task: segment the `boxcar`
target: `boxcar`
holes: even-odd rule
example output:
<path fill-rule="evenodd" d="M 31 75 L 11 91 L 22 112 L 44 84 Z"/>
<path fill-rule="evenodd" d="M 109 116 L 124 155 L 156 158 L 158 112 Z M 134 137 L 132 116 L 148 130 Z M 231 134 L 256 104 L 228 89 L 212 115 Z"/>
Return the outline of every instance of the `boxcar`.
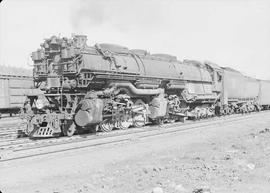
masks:
<path fill-rule="evenodd" d="M 7 113 L 11 115 L 14 113 L 18 113 L 24 102 L 26 97 L 25 95 L 33 86 L 33 79 L 31 75 L 30 70 L 26 70 L 17 68 L 11 68 L 0 66 L 1 70 L 0 75 L 0 91 L 1 89 L 0 96 L 0 115 L 4 113 Z"/>

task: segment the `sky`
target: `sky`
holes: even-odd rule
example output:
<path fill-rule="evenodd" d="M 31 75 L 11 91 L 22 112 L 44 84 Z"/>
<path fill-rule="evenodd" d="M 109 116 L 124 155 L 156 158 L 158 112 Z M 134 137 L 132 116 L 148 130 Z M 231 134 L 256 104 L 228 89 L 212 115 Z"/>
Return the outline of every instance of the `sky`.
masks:
<path fill-rule="evenodd" d="M 253 77 L 261 79 L 270 79 L 270 0 L 12 0 L 11 0 L 4 0 L 0 5 L 0 64 L 8 66 L 27 67 L 31 64 L 30 54 L 37 49 L 44 39 L 56 35 L 71 37 L 71 33 L 88 35 L 88 46 L 97 43 L 113 43 L 125 46 L 131 49 L 144 49 L 154 53 L 164 53 L 177 56 L 179 60 L 187 59 L 202 60 L 208 60 L 223 66 L 231 67 Z"/>

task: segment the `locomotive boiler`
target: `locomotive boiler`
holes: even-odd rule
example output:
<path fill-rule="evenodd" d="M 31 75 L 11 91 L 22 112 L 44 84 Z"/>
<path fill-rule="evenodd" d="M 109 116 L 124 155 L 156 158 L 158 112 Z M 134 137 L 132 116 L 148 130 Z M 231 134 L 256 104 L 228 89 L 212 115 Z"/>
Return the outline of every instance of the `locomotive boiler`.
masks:
<path fill-rule="evenodd" d="M 31 54 L 34 62 L 34 82 L 36 87 L 44 91 L 44 94 L 29 96 L 24 106 L 27 122 L 27 134 L 33 137 L 44 137 L 57 136 L 61 134 L 70 136 L 85 129 L 99 130 L 107 132 L 114 128 L 121 129 L 126 129 L 132 126 L 139 127 L 143 126 L 148 122 L 154 122 L 158 123 L 176 121 L 182 121 L 187 118 L 196 118 L 213 116 L 213 107 L 221 97 L 222 85 L 222 68 L 210 62 L 200 62 L 192 60 L 179 61 L 176 57 L 166 54 L 151 54 L 145 50 L 136 49 L 132 50 L 122 46 L 109 44 L 97 44 L 93 46 L 86 45 L 87 37 L 82 35 L 76 35 L 71 38 L 62 38 L 53 36 L 42 43 L 41 48 Z"/>

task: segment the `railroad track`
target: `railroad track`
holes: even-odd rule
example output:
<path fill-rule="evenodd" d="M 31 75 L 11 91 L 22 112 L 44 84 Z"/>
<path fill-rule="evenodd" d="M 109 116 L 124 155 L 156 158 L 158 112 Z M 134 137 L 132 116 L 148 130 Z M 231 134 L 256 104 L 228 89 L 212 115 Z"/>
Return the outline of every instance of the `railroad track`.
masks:
<path fill-rule="evenodd" d="M 36 140 L 31 140 L 28 138 L 10 139 L 2 141 L 0 141 L 0 150 L 9 149 L 13 149 L 17 147 L 15 146 L 20 146 L 39 145 L 41 144 L 45 146 L 60 143 L 69 143 L 72 141 L 78 141 L 85 140 L 89 138 L 97 138 L 102 136 L 107 137 L 113 136 L 116 135 L 123 135 L 133 133 L 144 132 L 159 128 L 174 126 L 179 126 L 181 127 L 186 126 L 191 124 L 195 124 L 199 122 L 202 123 L 212 121 L 218 119 L 220 120 L 221 118 L 211 118 L 207 119 L 201 120 L 197 122 L 192 121 L 188 121 L 185 123 L 173 123 L 161 125 L 149 125 L 142 128 L 131 128 L 127 130 L 114 130 L 108 133 L 104 132 L 93 133 L 91 134 L 76 135 L 71 137 L 51 138 Z M 230 115 L 236 117 L 241 117 L 241 115 Z M 223 120 L 231 116 L 226 117 L 222 117 Z"/>
<path fill-rule="evenodd" d="M 76 136 L 69 138 L 65 137 L 63 138 L 34 141 L 27 139 L 21 141 L 14 144 L 0 144 L 1 149 L 0 154 L 1 157 L 0 162 L 10 161 L 15 160 L 39 156 L 51 154 L 73 150 L 91 147 L 128 141 L 135 139 L 140 139 L 148 137 L 173 133 L 181 132 L 185 131 L 190 130 L 202 129 L 206 127 L 215 127 L 224 124 L 228 125 L 233 124 L 244 121 L 248 118 L 249 120 L 253 119 L 255 120 L 262 116 L 269 116 L 270 112 L 260 112 L 260 113 L 244 115 L 231 116 L 200 121 L 187 123 L 187 124 L 180 123 L 168 124 L 160 126 L 150 126 L 138 129 L 138 128 L 122 131 L 113 132 L 109 133 L 104 133 L 96 135 L 90 135 Z"/>

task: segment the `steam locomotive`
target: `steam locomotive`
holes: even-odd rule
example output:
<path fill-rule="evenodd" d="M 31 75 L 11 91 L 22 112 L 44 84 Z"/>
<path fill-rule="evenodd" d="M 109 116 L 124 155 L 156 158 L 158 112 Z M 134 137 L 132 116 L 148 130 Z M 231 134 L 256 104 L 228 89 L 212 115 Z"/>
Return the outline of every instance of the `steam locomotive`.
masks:
<path fill-rule="evenodd" d="M 110 44 L 96 44 L 92 46 L 87 45 L 87 36 L 81 35 L 75 35 L 71 38 L 53 36 L 42 43 L 41 48 L 31 54 L 34 64 L 34 81 L 35 87 L 43 91 L 42 93 L 29 95 L 23 107 L 24 117 L 27 121 L 26 133 L 31 137 L 50 137 L 62 135 L 71 136 L 76 132 L 87 130 L 101 131 L 108 132 L 115 128 L 120 129 L 127 129 L 131 127 L 141 127 L 150 122 L 157 123 L 180 121 L 187 119 L 199 119 L 214 116 L 216 109 L 221 114 L 244 113 L 269 108 L 270 102 L 270 82 L 247 77 L 235 70 L 228 68 L 223 68 L 209 61 L 202 62 L 191 60 L 178 61 L 176 56 L 165 54 L 151 54 L 145 50 L 135 49 L 131 50 L 126 47 Z"/>

